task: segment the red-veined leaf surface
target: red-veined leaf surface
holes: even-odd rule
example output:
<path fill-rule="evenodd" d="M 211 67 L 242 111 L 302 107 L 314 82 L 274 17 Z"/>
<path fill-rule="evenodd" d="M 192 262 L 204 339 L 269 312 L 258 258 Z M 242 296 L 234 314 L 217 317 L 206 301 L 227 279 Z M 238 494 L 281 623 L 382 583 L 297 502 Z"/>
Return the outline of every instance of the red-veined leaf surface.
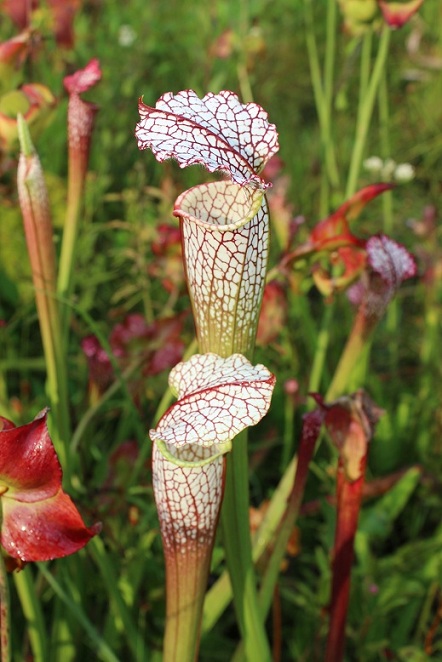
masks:
<path fill-rule="evenodd" d="M 159 162 L 174 157 L 182 168 L 197 163 L 203 164 L 210 172 L 219 171 L 227 172 L 235 182 L 242 185 L 250 183 L 262 189 L 268 186 L 258 175 L 266 163 L 279 149 L 276 127 L 268 122 L 267 113 L 258 105 L 254 103 L 242 104 L 234 93 L 222 90 L 219 94 L 210 93 L 200 99 L 193 90 L 184 90 L 175 95 L 166 92 L 157 102 L 155 108 L 145 105 L 140 98 L 139 105 L 140 120 L 135 131 L 139 149 L 151 149 Z"/>
<path fill-rule="evenodd" d="M 169 378 L 170 386 L 178 396 L 178 400 L 161 419 L 156 429 L 149 432 L 152 441 L 161 440 L 168 446 L 182 447 L 192 445 L 211 447 L 217 445 L 224 446 L 245 428 L 258 423 L 268 410 L 275 381 L 275 377 L 262 365 L 253 366 L 243 355 L 236 354 L 224 359 L 213 353 L 194 355 L 189 361 L 180 363 L 171 371 Z"/>
<path fill-rule="evenodd" d="M 214 351 L 225 356 L 234 352 L 247 353 L 253 345 L 265 280 L 268 255 L 269 221 L 267 203 L 262 193 L 247 186 L 242 187 L 232 182 L 221 181 L 195 187 L 182 194 L 175 203 L 174 214 L 182 220 L 183 253 L 187 282 L 191 298 L 200 347 L 202 351 Z"/>
<path fill-rule="evenodd" d="M 165 458 L 158 445 L 154 442 L 152 456 L 153 485 L 163 540 L 166 550 L 177 545 L 183 547 L 190 542 L 204 544 L 211 539 L 216 526 L 223 489 L 224 458 L 216 455 L 211 462 L 204 462 L 211 457 L 213 449 L 194 445 L 179 449 L 171 449 L 176 455 L 177 459 L 193 464 L 195 466 L 181 466 L 170 459 Z"/>
<path fill-rule="evenodd" d="M 387 285 L 395 289 L 397 289 L 403 281 L 416 275 L 416 265 L 413 256 L 408 252 L 406 248 L 392 239 L 384 235 L 371 237 L 367 242 L 366 247 L 368 257 L 368 261 L 373 270 L 378 273 Z"/>

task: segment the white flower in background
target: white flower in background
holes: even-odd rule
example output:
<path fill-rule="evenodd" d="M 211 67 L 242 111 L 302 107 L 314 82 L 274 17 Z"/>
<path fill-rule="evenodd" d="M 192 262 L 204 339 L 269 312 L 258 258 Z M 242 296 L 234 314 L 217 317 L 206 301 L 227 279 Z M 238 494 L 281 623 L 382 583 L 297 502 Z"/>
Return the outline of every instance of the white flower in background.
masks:
<path fill-rule="evenodd" d="M 415 176 L 415 170 L 413 166 L 409 163 L 402 163 L 397 165 L 393 175 L 396 182 L 401 183 L 406 183 L 412 180 Z"/>
<path fill-rule="evenodd" d="M 129 25 L 122 25 L 119 30 L 118 37 L 118 41 L 119 45 L 125 48 L 132 46 L 135 41 L 137 37 L 135 30 Z"/>
<path fill-rule="evenodd" d="M 372 156 L 364 160 L 363 165 L 364 169 L 369 172 L 374 174 L 379 173 L 382 169 L 384 165 L 383 161 L 380 157 L 376 156 Z"/>
<path fill-rule="evenodd" d="M 389 158 L 384 161 L 381 173 L 382 180 L 387 181 L 391 180 L 397 166 L 396 162 L 393 159 Z"/>
<path fill-rule="evenodd" d="M 412 180 L 415 175 L 415 169 L 410 163 L 403 163 L 397 164 L 392 158 L 383 160 L 378 156 L 372 156 L 364 160 L 363 166 L 366 171 L 376 176 L 379 176 L 382 181 L 389 181 L 394 180 L 399 183 L 406 183 Z"/>

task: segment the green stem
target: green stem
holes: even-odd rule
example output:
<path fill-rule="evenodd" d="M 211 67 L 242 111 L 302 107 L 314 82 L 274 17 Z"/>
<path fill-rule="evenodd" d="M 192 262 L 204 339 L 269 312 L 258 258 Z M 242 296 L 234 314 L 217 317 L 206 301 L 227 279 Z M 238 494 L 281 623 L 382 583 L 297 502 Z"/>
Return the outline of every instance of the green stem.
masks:
<path fill-rule="evenodd" d="M 358 310 L 352 329 L 348 338 L 332 380 L 326 395 L 326 401 L 332 401 L 344 394 L 348 387 L 349 382 L 356 369 L 358 369 L 362 358 L 364 357 L 364 352 L 368 351 L 369 345 L 370 329 L 367 328 L 365 311 Z"/>
<path fill-rule="evenodd" d="M 305 0 L 304 7 L 307 51 L 309 60 L 310 72 L 316 108 L 319 120 L 322 150 L 325 164 L 321 179 L 320 214 L 323 218 L 329 213 L 329 191 L 330 185 L 337 189 L 339 185 L 339 177 L 331 131 L 331 124 L 334 66 L 336 46 L 336 18 L 337 14 L 336 3 L 332 2 L 328 3 L 327 22 L 326 51 L 324 73 L 324 82 L 322 79 L 321 70 L 314 28 L 311 0 Z"/>
<path fill-rule="evenodd" d="M 1 662 L 10 662 L 11 658 L 10 631 L 10 604 L 8 580 L 3 556 L 0 553 L 0 635 L 1 657 Z"/>
<path fill-rule="evenodd" d="M 367 92 L 370 79 L 371 60 L 373 36 L 373 32 L 371 28 L 364 34 L 362 42 L 361 57 L 359 83 L 359 96 L 358 117 L 358 121 L 363 112 L 365 96 Z"/>
<path fill-rule="evenodd" d="M 57 596 L 69 609 L 73 616 L 83 628 L 94 645 L 100 658 L 106 662 L 120 662 L 96 629 L 86 616 L 81 608 L 73 602 L 64 589 L 44 565 L 40 565 L 40 571 Z M 42 657 L 42 662 L 47 659 Z"/>
<path fill-rule="evenodd" d="M 335 304 L 332 302 L 325 304 L 325 308 L 320 330 L 317 339 L 316 348 L 312 368 L 310 374 L 310 378 L 308 388 L 308 392 L 319 392 L 326 357 L 330 339 L 330 331 L 332 324 L 333 315 Z"/>
<path fill-rule="evenodd" d="M 14 573 L 14 582 L 19 597 L 22 610 L 27 622 L 27 628 L 33 655 L 36 661 L 43 661 L 48 659 L 48 643 L 41 603 L 35 587 L 35 582 L 31 567 L 26 567 L 18 573 Z"/>
<path fill-rule="evenodd" d="M 250 535 L 249 512 L 247 434 L 247 430 L 238 435 L 233 442 L 232 452 L 227 459 L 225 494 L 221 514 L 221 524 L 227 564 L 233 588 L 235 608 L 240 629 L 244 643 L 247 659 L 256 662 L 266 662 L 272 658 L 259 609 Z"/>
<path fill-rule="evenodd" d="M 100 571 L 116 613 L 121 623 L 122 629 L 128 645 L 132 652 L 133 660 L 141 662 L 144 660 L 144 643 L 139 632 L 134 624 L 132 617 L 128 608 L 121 595 L 118 584 L 118 581 L 102 540 L 95 536 L 90 542 L 88 546 L 89 551 Z"/>
<path fill-rule="evenodd" d="M 273 495 L 261 525 L 253 538 L 252 551 L 252 556 L 254 563 L 259 559 L 275 535 L 286 508 L 288 499 L 292 489 L 297 467 L 297 460 L 296 455 L 286 469 Z M 204 607 L 203 632 L 211 630 L 230 601 L 232 596 L 232 588 L 228 573 L 224 572 L 207 594 Z"/>
<path fill-rule="evenodd" d="M 52 224 L 49 208 L 49 202 L 42 168 L 31 139 L 28 127 L 23 117 L 18 115 L 18 128 L 21 150 L 21 154 L 18 171 L 18 187 L 21 192 L 21 204 L 28 252 L 31 264 L 35 293 L 35 297 L 47 372 L 47 384 L 48 394 L 54 414 L 56 428 L 53 432 L 53 439 L 63 467 L 65 480 L 69 484 L 72 469 L 69 454 L 70 422 L 68 399 L 66 356 L 62 343 L 59 306 L 56 297 L 56 285 L 55 281 L 56 265 Z"/>
<path fill-rule="evenodd" d="M 334 83 L 334 73 L 336 46 L 337 2 L 330 2 L 327 6 L 327 24 L 324 79 L 325 109 L 323 140 L 325 151 L 325 160 L 327 173 L 331 186 L 335 188 L 339 187 L 339 172 L 336 162 L 335 149 L 331 131 L 332 106 Z M 329 212 L 329 205 L 327 200 L 327 205 L 323 212 L 322 216 L 326 216 Z"/>
<path fill-rule="evenodd" d="M 391 158 L 390 137 L 390 120 L 387 75 L 384 70 L 380 83 L 378 94 L 378 101 L 380 125 L 381 154 L 384 159 Z M 383 217 L 383 226 L 386 234 L 391 235 L 393 231 L 393 195 L 392 191 L 387 191 L 382 195 Z M 398 326 L 398 316 L 399 308 L 397 300 L 393 300 L 389 305 L 386 316 L 386 327 L 392 338 L 396 335 Z M 390 367 L 392 373 L 396 373 L 399 359 L 398 344 L 394 342 L 390 353 Z"/>
<path fill-rule="evenodd" d="M 366 71 L 370 64 L 370 60 L 369 45 L 371 50 L 371 37 L 367 34 L 364 38 L 364 46 L 362 50 L 361 61 L 361 93 L 364 95 L 360 98 L 355 140 L 350 165 L 346 194 L 345 198 L 349 198 L 355 193 L 367 137 L 372 115 L 377 92 L 388 54 L 390 37 L 390 28 L 384 26 L 380 39 L 379 46 L 371 77 L 367 85 L 365 82 L 367 78 Z M 366 92 L 363 91 L 366 85 Z"/>
<path fill-rule="evenodd" d="M 237 67 L 237 74 L 241 95 L 243 102 L 253 102 L 253 93 L 247 66 L 247 53 L 244 48 L 249 30 L 249 9 L 248 4 L 249 0 L 240 0 L 238 18 L 238 26 L 237 30 L 239 39 L 239 47 Z"/>
<path fill-rule="evenodd" d="M 381 79 L 378 94 L 378 100 L 380 128 L 381 155 L 384 160 L 391 157 L 390 136 L 390 118 L 388 93 L 387 74 L 384 70 Z M 382 196 L 383 214 L 383 226 L 386 234 L 391 234 L 393 230 L 393 198 L 392 191 L 385 191 Z"/>
<path fill-rule="evenodd" d="M 74 260 L 78 234 L 79 216 L 80 208 L 83 192 L 83 184 L 77 180 L 72 181 L 70 176 L 69 183 L 68 204 L 67 208 L 62 240 L 57 286 L 57 290 L 61 297 L 69 298 L 72 291 L 72 277 Z M 67 342 L 67 325 L 70 309 L 64 306 L 61 311 L 61 325 L 64 341 Z"/>

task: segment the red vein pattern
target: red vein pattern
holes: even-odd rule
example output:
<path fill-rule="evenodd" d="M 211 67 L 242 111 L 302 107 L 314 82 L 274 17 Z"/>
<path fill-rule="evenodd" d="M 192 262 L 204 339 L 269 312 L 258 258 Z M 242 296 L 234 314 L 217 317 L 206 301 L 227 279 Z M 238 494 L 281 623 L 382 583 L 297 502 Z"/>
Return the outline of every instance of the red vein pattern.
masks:
<path fill-rule="evenodd" d="M 190 542 L 204 547 L 211 542 L 217 520 L 222 497 L 223 487 L 224 457 L 218 457 L 203 466 L 185 467 L 178 465 L 164 457 L 156 444 L 154 444 L 152 459 L 154 493 L 161 526 L 163 542 L 166 548 L 183 547 Z M 178 450 L 172 445 L 169 449 L 180 460 L 197 463 L 210 458 L 213 449 L 194 446 Z"/>
<path fill-rule="evenodd" d="M 225 181 L 195 187 L 182 194 L 175 203 L 174 214 L 181 219 L 184 261 L 188 286 L 191 298 L 200 349 L 202 352 L 213 351 L 225 357 L 233 352 L 247 353 L 253 347 L 265 280 L 268 256 L 269 222 L 267 203 L 264 196 L 258 191 Z"/>
<path fill-rule="evenodd" d="M 178 364 L 172 371 L 169 378 L 170 385 L 180 398 L 163 416 L 156 429 L 149 432 L 152 441 L 162 440 L 170 452 L 176 453 L 178 449 L 194 445 L 195 449 L 200 446 L 213 449 L 213 455 L 226 450 L 231 440 L 241 431 L 247 427 L 258 423 L 268 410 L 275 381 L 275 377 L 261 364 L 254 366 L 243 356 L 237 353 L 225 359 L 215 354 L 194 355 L 188 362 Z M 197 454 L 197 450 L 190 451 Z"/>
<path fill-rule="evenodd" d="M 267 113 L 256 103 L 241 104 L 237 96 L 229 91 L 222 91 L 218 94 L 209 93 L 201 99 L 191 90 L 184 90 L 175 95 L 166 92 L 157 102 L 155 108 L 145 105 L 140 98 L 139 103 L 140 120 L 135 131 L 139 149 L 150 148 L 160 162 L 170 158 L 176 159 L 181 167 L 197 163 L 203 164 L 210 172 L 221 171 L 228 173 L 235 183 L 243 185 L 248 183 L 262 189 L 268 186 L 258 175 L 266 163 L 279 149 L 277 132 L 275 126 L 269 123 Z"/>
<path fill-rule="evenodd" d="M 397 289 L 404 280 L 414 276 L 416 272 L 416 265 L 413 256 L 409 253 L 405 247 L 385 235 L 371 237 L 367 242 L 366 248 L 368 255 L 368 261 L 373 270 L 376 271 L 389 286 Z"/>
<path fill-rule="evenodd" d="M 370 284 L 365 296 L 365 305 L 368 313 L 380 317 L 383 313 L 390 300 L 394 297 L 402 282 L 416 274 L 416 264 L 413 257 L 405 247 L 385 235 L 371 237 L 366 243 L 367 260 L 372 270 L 370 277 Z"/>

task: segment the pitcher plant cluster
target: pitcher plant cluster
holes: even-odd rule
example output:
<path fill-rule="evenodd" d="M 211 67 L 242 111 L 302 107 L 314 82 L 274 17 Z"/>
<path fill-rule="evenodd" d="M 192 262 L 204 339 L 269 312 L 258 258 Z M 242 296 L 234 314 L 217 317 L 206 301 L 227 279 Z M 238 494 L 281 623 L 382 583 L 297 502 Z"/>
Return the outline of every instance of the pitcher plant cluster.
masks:
<path fill-rule="evenodd" d="M 232 447 L 247 448 L 243 440 L 231 441 L 241 430 L 258 422 L 268 409 L 274 379 L 262 365 L 253 369 L 245 357 L 253 352 L 267 269 L 269 220 L 265 190 L 269 185 L 258 174 L 278 148 L 276 128 L 268 123 L 266 114 L 256 103 L 241 104 L 234 93 L 226 91 L 199 99 L 192 90 L 162 96 L 154 108 L 139 102 L 140 121 L 135 128 L 139 149 L 150 148 L 159 161 L 174 157 L 182 167 L 201 162 L 211 172 L 222 171 L 229 179 L 199 185 L 178 196 L 173 211 L 180 221 L 185 273 L 193 310 L 199 349 L 204 352 L 177 366 L 170 375 L 170 384 L 178 399 L 150 435 L 154 442 L 153 459 L 154 486 L 165 552 L 167 575 L 167 621 L 165 641 L 165 659 L 191 659 L 195 656 L 208 569 L 224 488 L 225 455 Z M 415 262 L 406 249 L 382 234 L 365 241 L 354 236 L 349 225 L 371 199 L 392 188 L 390 184 L 374 184 L 358 192 L 313 230 L 307 243 L 284 256 L 279 269 L 284 275 L 298 259 L 329 254 L 332 263 L 329 275 L 322 267 L 313 271 L 315 283 L 327 296 L 355 284 L 350 295 L 358 309 L 354 328 L 327 397 L 342 395 L 349 372 L 348 360 L 355 361 L 401 282 L 415 274 Z M 375 405 L 362 392 L 354 397 L 362 416 L 373 420 L 371 431 L 346 422 L 346 409 L 339 404 L 328 406 L 316 395 L 321 410 L 306 419 L 305 443 L 299 449 L 299 466 L 285 519 L 292 524 L 299 508 L 308 467 L 322 422 L 337 421 L 344 485 L 363 485 L 368 442 L 378 416 Z M 251 638 L 253 632 L 260 642 L 259 659 L 269 659 L 270 653 L 262 627 L 266 612 L 254 613 L 249 601 L 258 599 L 258 594 L 237 576 L 251 571 L 251 551 L 243 537 L 248 558 L 238 550 L 238 526 L 248 528 L 247 519 L 237 516 L 247 499 L 247 472 L 240 471 L 240 454 L 226 458 L 231 470 L 222 521 L 227 563 L 231 574 L 238 619 L 248 657 L 252 654 Z M 341 547 L 352 548 L 360 502 L 357 498 L 350 532 L 336 533 L 335 564 L 338 589 L 334 589 L 331 605 L 329 659 L 342 659 L 347 596 L 342 596 L 341 568 L 349 573 L 352 556 L 338 562 Z M 348 501 L 338 484 L 338 502 L 345 521 L 349 511 Z M 281 540 L 287 541 L 287 525 Z M 251 375 L 241 378 L 241 369 Z M 249 614 L 243 606 L 248 600 Z M 362 441 L 354 443 L 359 433 Z"/>
<path fill-rule="evenodd" d="M 199 185 L 181 194 L 176 201 L 173 214 L 180 219 L 185 274 L 192 305 L 200 354 L 177 366 L 170 375 L 170 383 L 179 400 L 164 416 L 150 436 L 154 442 L 153 459 L 154 490 L 159 513 L 166 560 L 167 582 L 167 625 L 165 641 L 165 659 L 177 659 L 178 653 L 190 660 L 195 656 L 211 555 L 225 483 L 226 453 L 238 442 L 234 437 L 261 419 L 268 409 L 275 379 L 263 365 L 252 366 L 248 359 L 253 351 L 267 268 L 269 220 L 264 190 L 268 186 L 258 174 L 278 148 L 276 128 L 268 122 L 266 112 L 255 103 L 241 104 L 237 96 L 228 90 L 199 99 L 193 91 L 184 91 L 174 95 L 169 93 L 160 98 L 154 108 L 139 103 L 140 120 L 135 130 L 140 149 L 150 148 L 159 161 L 172 157 L 183 167 L 200 162 L 211 172 L 220 171 L 228 175 L 228 179 Z M 245 472 L 242 486 L 236 476 L 236 489 L 246 490 L 247 476 Z M 234 542 L 234 533 L 224 526 L 224 535 Z M 248 536 L 248 524 L 246 520 L 242 524 Z M 226 461 L 235 462 L 235 454 Z M 193 584 L 194 592 L 185 589 Z"/>

